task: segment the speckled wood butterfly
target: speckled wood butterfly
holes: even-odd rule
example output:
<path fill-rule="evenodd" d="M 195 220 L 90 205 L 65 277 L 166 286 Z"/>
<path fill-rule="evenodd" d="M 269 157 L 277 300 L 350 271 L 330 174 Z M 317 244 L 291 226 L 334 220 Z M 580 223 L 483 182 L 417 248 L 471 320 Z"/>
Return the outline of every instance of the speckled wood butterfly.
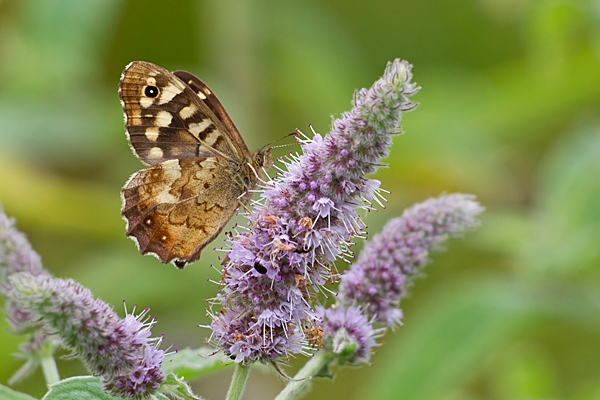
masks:
<path fill-rule="evenodd" d="M 129 64 L 122 74 L 119 86 L 119 93 L 124 113 L 128 140 L 135 155 L 148 167 L 137 172 L 129 179 L 122 190 L 122 214 L 127 223 L 126 234 L 135 241 L 141 253 L 154 255 L 163 263 L 173 262 L 178 269 L 198 259 L 202 251 L 222 230 L 240 205 L 248 204 L 252 196 L 250 192 L 263 176 L 263 169 L 273 165 L 270 150 L 265 148 L 251 154 L 238 130 L 213 92 L 198 78 L 189 72 L 181 71 L 170 72 L 152 63 L 137 61 Z"/>

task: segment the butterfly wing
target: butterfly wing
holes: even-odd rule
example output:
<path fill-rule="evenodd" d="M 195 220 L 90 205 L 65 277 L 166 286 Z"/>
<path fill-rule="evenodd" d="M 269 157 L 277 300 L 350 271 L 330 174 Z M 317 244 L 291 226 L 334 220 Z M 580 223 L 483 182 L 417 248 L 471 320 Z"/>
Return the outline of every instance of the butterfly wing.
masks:
<path fill-rule="evenodd" d="M 220 157 L 209 157 L 204 159 L 193 159 L 171 160 L 151 166 L 135 173 L 125 185 L 122 191 L 123 208 L 122 213 L 127 222 L 126 234 L 133 238 L 142 254 L 151 253 L 164 263 L 174 262 L 177 267 L 182 268 L 188 263 L 198 259 L 202 250 L 218 235 L 235 212 L 239 204 L 238 195 L 244 191 L 230 176 L 228 161 Z"/>
<path fill-rule="evenodd" d="M 153 254 L 164 263 L 173 262 L 179 269 L 200 257 L 201 252 L 220 232 L 235 212 L 240 202 L 247 204 L 252 196 L 247 189 L 256 185 L 256 176 L 245 165 L 250 155 L 241 135 L 214 94 L 200 79 L 185 71 L 170 72 L 154 64 L 138 61 L 129 64 L 124 71 L 119 86 L 119 92 L 125 115 L 125 123 L 130 144 L 137 157 L 150 166 L 134 174 L 122 189 L 122 214 L 127 223 L 126 233 L 136 242 L 142 254 Z"/>
<path fill-rule="evenodd" d="M 241 137 L 228 117 L 224 118 L 227 122 L 223 122 L 224 109 L 220 103 L 216 114 L 202 96 L 195 92 L 179 78 L 163 68 L 148 62 L 137 61 L 129 64 L 125 69 L 120 80 L 119 93 L 125 116 L 125 122 L 129 142 L 135 154 L 144 163 L 154 165 L 170 159 L 201 158 L 219 155 L 233 159 L 243 159 L 248 153 L 246 146 L 240 146 Z M 203 83 L 203 89 L 212 93 Z M 235 130 L 232 137 L 231 126 Z"/>
<path fill-rule="evenodd" d="M 248 155 L 249 151 L 239 131 L 229 116 L 218 98 L 204 82 L 194 75 L 186 71 L 178 70 L 172 73 L 189 86 L 208 106 L 227 129 L 233 142 L 239 149 L 242 154 Z"/>

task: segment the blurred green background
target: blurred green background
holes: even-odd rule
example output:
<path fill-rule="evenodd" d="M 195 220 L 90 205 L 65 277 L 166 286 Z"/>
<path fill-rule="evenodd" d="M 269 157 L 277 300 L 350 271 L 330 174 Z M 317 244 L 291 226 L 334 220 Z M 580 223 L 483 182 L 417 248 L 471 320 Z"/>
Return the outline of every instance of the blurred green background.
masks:
<path fill-rule="evenodd" d="M 205 251 L 200 261 L 181 271 L 139 254 L 125 234 L 120 214 L 119 188 L 141 165 L 127 147 L 117 87 L 121 71 L 130 60 L 148 60 L 171 70 L 184 68 L 198 75 L 216 91 L 252 149 L 312 123 L 317 132 L 328 133 L 331 118 L 348 109 L 353 90 L 370 85 L 383 73 L 386 62 L 398 57 L 412 62 L 415 79 L 423 88 L 415 99 L 422 104 L 402 121 L 406 135 L 396 137 L 388 167 L 376 175 L 390 192 L 388 208 L 369 214 L 367 221 L 371 235 L 413 203 L 444 192 L 474 193 L 487 209 L 480 230 L 450 244 L 448 253 L 438 254 L 403 303 L 406 325 L 386 335 L 369 367 L 341 370 L 334 381 L 316 382 L 310 399 L 600 399 L 600 15 L 599 1 L 472 0 L 428 1 L 350 0 L 298 1 L 86 0 L 0 0 L 0 200 L 9 216 L 15 217 L 54 276 L 74 278 L 120 310 L 123 301 L 152 309 L 160 322 L 154 330 L 177 348 L 202 346 L 209 331 L 196 326 L 207 323 L 205 299 L 216 294 L 218 275 L 209 265 L 217 262 L 217 252 Z M 4 384 L 21 363 L 12 357 L 21 339 L 8 335 L 4 321 L 0 333 L 0 382 Z M 250 377 L 246 399 L 272 398 L 285 384 L 273 374 L 256 371 Z M 229 370 L 194 382 L 195 391 L 210 399 L 223 398 L 231 374 Z M 46 392 L 40 372 L 14 387 L 38 397 Z M 79 361 L 58 361 L 62 377 L 83 373 Z M 305 361 L 291 360 L 290 375 Z"/>

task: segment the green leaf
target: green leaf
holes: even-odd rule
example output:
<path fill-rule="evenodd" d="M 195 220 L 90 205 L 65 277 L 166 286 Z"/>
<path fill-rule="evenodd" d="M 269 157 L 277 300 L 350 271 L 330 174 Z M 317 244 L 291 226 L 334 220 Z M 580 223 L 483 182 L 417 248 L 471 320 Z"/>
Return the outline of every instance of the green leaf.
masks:
<path fill-rule="evenodd" d="M 41 400 L 62 400 L 67 399 L 90 400 L 117 400 L 124 399 L 121 397 L 117 397 L 106 394 L 103 390 L 99 378 L 90 376 L 79 376 L 65 379 L 49 387 L 51 388 Z"/>
<path fill-rule="evenodd" d="M 0 398 L 4 400 L 34 400 L 36 399 L 24 393 L 19 392 L 15 391 L 12 389 L 7 387 L 0 384 Z"/>
<path fill-rule="evenodd" d="M 167 372 L 172 372 L 179 376 L 183 376 L 188 381 L 225 369 L 233 367 L 234 363 L 229 359 L 225 357 L 220 353 L 211 355 L 215 350 L 209 347 L 204 347 L 197 349 L 184 349 L 179 351 L 170 357 L 171 362 L 167 362 L 163 363 L 163 370 Z"/>
<path fill-rule="evenodd" d="M 160 391 L 164 394 L 168 395 L 168 397 L 180 400 L 198 400 L 202 398 L 194 394 L 188 384 L 181 379 L 177 376 L 173 374 L 168 374 L 165 382 L 161 386 Z"/>

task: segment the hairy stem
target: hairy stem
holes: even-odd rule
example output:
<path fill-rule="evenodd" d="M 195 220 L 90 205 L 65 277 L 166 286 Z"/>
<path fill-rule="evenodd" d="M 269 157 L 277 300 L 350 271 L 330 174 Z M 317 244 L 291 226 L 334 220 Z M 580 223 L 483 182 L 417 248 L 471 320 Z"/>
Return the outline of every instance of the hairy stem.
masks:
<path fill-rule="evenodd" d="M 336 355 L 332 352 L 323 350 L 316 353 L 303 367 L 277 396 L 274 400 L 288 400 L 299 399 L 309 388 L 313 377 L 331 362 Z"/>
<path fill-rule="evenodd" d="M 242 396 L 245 389 L 246 384 L 249 374 L 251 366 L 242 367 L 240 364 L 236 364 L 228 392 L 225 400 L 239 400 Z"/>
<path fill-rule="evenodd" d="M 51 385 L 56 383 L 60 381 L 60 377 L 58 371 L 53 355 L 52 345 L 51 347 L 48 343 L 42 350 L 42 356 L 40 362 L 44 377 L 47 385 Z"/>

